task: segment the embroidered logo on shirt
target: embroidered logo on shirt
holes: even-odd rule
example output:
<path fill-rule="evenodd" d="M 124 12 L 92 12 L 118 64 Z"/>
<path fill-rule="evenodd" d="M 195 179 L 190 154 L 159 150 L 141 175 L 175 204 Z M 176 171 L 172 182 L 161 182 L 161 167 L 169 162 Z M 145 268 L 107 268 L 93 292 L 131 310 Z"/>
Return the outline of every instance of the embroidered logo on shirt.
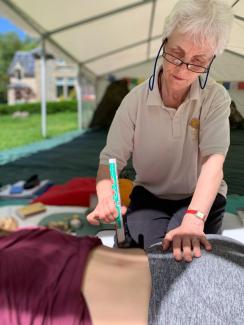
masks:
<path fill-rule="evenodd" d="M 191 127 L 195 129 L 199 129 L 200 127 L 200 120 L 197 118 L 192 118 L 189 124 Z"/>
<path fill-rule="evenodd" d="M 198 139 L 198 135 L 200 127 L 200 120 L 197 118 L 192 118 L 190 122 L 189 123 L 189 124 L 191 128 L 192 139 L 198 140 L 196 139 Z"/>

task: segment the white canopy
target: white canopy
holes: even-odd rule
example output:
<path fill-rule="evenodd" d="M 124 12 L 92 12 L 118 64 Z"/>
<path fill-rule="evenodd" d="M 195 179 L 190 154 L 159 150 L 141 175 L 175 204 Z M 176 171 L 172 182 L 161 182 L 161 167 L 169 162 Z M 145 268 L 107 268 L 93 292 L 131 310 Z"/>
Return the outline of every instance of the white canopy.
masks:
<path fill-rule="evenodd" d="M 108 84 L 107 75 L 112 74 L 116 77 L 130 77 L 147 78 L 152 73 L 153 61 L 161 44 L 164 20 L 178 0 L 53 0 L 0 0 L 0 13 L 8 18 L 32 36 L 38 36 L 42 39 L 43 49 L 46 47 L 59 57 L 63 57 L 67 61 L 72 61 L 79 66 L 79 81 L 84 76 L 96 85 L 97 100 L 99 101 Z M 244 81 L 244 0 L 227 0 L 235 15 L 230 41 L 224 54 L 215 60 L 211 70 L 213 77 L 219 81 Z M 42 65 L 42 134 L 46 137 L 45 70 L 44 55 Z M 238 92 L 234 90 L 231 94 L 232 98 L 237 101 L 238 107 L 244 108 L 244 92 Z M 82 106 L 81 97 L 82 88 L 78 86 L 78 125 L 81 129 Z"/>
<path fill-rule="evenodd" d="M 97 79 L 110 73 L 122 75 L 125 68 L 140 64 L 141 72 L 145 70 L 142 63 L 146 63 L 156 56 L 157 51 L 161 43 L 161 37 L 164 19 L 169 13 L 177 0 L 72 0 L 40 0 L 0 0 L 0 10 L 1 14 L 11 19 L 20 27 L 32 35 L 44 37 L 48 47 L 53 49 L 55 54 L 60 54 L 67 59 L 71 60 L 80 65 L 84 74 L 90 79 Z M 222 57 L 216 60 L 213 68 L 218 80 L 244 80 L 244 0 L 227 0 L 234 10 L 235 18 L 228 49 Z M 127 76 L 131 69 L 127 70 Z"/>

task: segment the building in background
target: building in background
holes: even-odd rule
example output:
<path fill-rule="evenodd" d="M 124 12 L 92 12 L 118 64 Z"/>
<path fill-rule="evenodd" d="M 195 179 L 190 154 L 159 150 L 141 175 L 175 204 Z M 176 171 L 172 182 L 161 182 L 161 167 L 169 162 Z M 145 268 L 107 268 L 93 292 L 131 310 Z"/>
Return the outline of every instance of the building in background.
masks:
<path fill-rule="evenodd" d="M 20 51 L 16 52 L 8 70 L 9 79 L 8 96 L 8 104 L 11 105 L 19 103 L 37 102 L 41 101 L 41 62 L 40 58 L 41 50 L 38 48 L 28 52 Z M 76 66 L 67 63 L 63 60 L 57 59 L 51 54 L 46 54 L 46 91 L 47 101 L 56 101 L 64 99 L 76 98 L 77 70 Z M 94 101 L 94 87 L 88 83 L 84 83 L 82 86 L 83 100 L 89 101 L 90 100 Z"/>

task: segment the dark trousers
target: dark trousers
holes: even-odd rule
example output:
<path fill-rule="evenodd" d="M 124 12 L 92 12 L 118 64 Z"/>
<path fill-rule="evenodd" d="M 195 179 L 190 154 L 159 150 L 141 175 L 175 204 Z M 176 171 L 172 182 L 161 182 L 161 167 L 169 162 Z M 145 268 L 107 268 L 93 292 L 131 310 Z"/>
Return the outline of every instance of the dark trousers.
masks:
<path fill-rule="evenodd" d="M 189 197 L 185 199 L 177 200 L 171 200 L 161 199 L 157 197 L 143 187 L 141 186 L 135 186 L 130 196 L 131 202 L 128 208 L 125 218 L 126 240 L 125 247 L 136 247 L 147 248 L 154 244 L 161 242 L 167 232 L 179 226 L 191 201 L 192 197 Z M 218 193 L 210 211 L 204 227 L 205 234 L 217 234 L 221 233 L 222 220 L 223 218 L 226 201 L 225 197 Z"/>

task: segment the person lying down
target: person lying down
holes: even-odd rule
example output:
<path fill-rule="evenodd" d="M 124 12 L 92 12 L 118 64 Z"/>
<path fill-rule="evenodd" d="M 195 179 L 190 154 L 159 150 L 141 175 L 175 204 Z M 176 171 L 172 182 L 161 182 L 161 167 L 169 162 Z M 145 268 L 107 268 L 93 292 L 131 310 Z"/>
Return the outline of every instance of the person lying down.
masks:
<path fill-rule="evenodd" d="M 118 325 L 122 324 L 131 325 L 153 325 L 202 324 L 206 325 L 219 324 L 244 324 L 244 245 L 236 241 L 217 235 L 211 235 L 209 239 L 213 247 L 211 252 L 203 251 L 201 258 L 195 259 L 190 263 L 175 261 L 171 251 L 163 252 L 160 245 L 153 246 L 146 252 L 139 249 L 119 249 L 104 247 L 98 237 L 77 237 L 46 228 L 35 228 L 33 229 L 24 229 L 2 235 L 0 241 L 0 323 L 5 325 L 26 324 L 68 325 L 72 324 L 99 325 Z"/>

